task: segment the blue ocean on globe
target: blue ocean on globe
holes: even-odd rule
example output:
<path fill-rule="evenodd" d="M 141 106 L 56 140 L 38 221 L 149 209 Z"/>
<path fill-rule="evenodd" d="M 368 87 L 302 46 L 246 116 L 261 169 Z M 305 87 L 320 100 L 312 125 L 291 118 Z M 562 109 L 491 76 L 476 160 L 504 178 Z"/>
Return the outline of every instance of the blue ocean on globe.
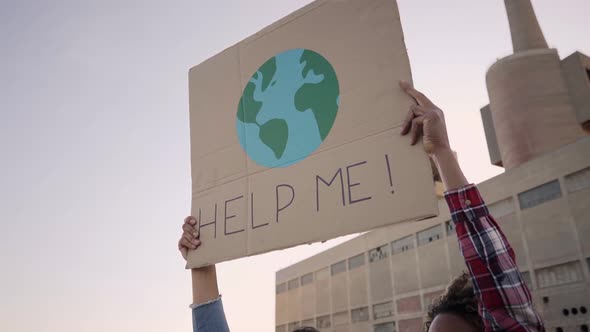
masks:
<path fill-rule="evenodd" d="M 293 164 L 307 157 L 320 146 L 323 140 L 318 123 L 318 117 L 322 120 L 321 105 L 314 108 L 296 109 L 296 95 L 304 85 L 307 85 L 306 96 L 298 95 L 299 105 L 305 105 L 307 100 L 311 101 L 310 105 L 317 105 L 316 100 L 310 100 L 314 95 L 314 87 L 322 88 L 321 84 L 326 78 L 319 68 L 326 68 L 326 62 L 314 68 L 302 58 L 305 52 L 317 62 L 321 60 L 319 54 L 303 49 L 293 49 L 281 53 L 270 59 L 265 65 L 272 60 L 270 71 L 261 69 L 254 73 L 248 84 L 250 84 L 250 103 L 246 104 L 248 90 L 247 86 L 241 101 L 244 114 L 240 119 L 240 107 L 236 124 L 236 129 L 240 144 L 250 158 L 260 165 L 267 167 L 285 167 Z M 333 123 L 338 102 L 338 95 L 333 95 L 333 116 L 322 122 L 329 127 L 322 132 L 326 135 Z M 331 91 L 338 93 L 338 86 L 336 81 L 336 90 L 332 87 Z M 243 121 L 249 114 L 250 120 Z M 266 130 L 262 135 L 260 130 Z M 328 63 L 329 70 L 333 70 Z"/>

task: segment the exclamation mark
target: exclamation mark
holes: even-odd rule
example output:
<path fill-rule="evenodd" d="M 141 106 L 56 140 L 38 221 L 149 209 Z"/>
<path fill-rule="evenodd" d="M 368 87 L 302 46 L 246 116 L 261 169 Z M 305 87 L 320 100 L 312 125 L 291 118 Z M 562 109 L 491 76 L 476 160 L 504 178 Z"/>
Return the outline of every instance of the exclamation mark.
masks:
<path fill-rule="evenodd" d="M 393 183 L 392 179 L 391 170 L 390 164 L 389 157 L 386 153 L 385 156 L 385 157 L 388 174 L 389 182 L 391 189 L 391 193 L 394 194 L 395 192 L 393 189 Z"/>

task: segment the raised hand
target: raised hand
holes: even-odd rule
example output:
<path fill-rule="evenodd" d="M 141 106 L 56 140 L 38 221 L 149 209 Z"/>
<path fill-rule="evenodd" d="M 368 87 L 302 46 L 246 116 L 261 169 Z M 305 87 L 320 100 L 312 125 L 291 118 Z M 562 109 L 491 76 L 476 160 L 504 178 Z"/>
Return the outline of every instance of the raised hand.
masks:
<path fill-rule="evenodd" d="M 411 106 L 402 127 L 401 135 L 405 135 L 410 134 L 412 145 L 416 144 L 422 136 L 425 151 L 430 155 L 434 155 L 442 151 L 450 151 L 450 147 L 443 111 L 435 105 L 422 93 L 414 88 L 407 82 L 401 80 L 400 86 L 404 91 L 416 101 L 416 104 Z"/>
<path fill-rule="evenodd" d="M 183 233 L 178 243 L 178 248 L 180 251 L 182 256 L 185 260 L 187 259 L 188 251 L 191 250 L 197 249 L 201 243 L 199 239 L 199 233 L 196 227 L 197 222 L 195 218 L 191 216 L 186 217 L 182 226 Z"/>

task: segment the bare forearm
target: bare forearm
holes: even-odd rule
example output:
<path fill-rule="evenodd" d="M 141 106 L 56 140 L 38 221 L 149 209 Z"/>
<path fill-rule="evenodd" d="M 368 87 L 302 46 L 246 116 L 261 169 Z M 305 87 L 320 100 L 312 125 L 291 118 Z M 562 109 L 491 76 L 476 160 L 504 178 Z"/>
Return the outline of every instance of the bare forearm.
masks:
<path fill-rule="evenodd" d="M 215 265 L 210 266 L 190 270 L 192 271 L 193 304 L 199 304 L 207 302 L 215 299 L 219 297 L 219 293 L 216 274 L 216 270 Z"/>
<path fill-rule="evenodd" d="M 440 176 L 447 191 L 457 189 L 465 186 L 469 184 L 462 171 L 457 160 L 454 155 L 451 149 L 444 149 L 433 154 L 433 159 L 439 171 Z"/>

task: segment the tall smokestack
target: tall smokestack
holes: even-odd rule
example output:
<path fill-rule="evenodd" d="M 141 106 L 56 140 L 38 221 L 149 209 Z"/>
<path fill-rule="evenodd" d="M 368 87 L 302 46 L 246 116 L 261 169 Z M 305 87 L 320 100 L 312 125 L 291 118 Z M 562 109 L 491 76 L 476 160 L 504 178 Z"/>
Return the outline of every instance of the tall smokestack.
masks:
<path fill-rule="evenodd" d="M 507 170 L 585 136 L 583 131 L 577 121 L 575 112 L 562 71 L 560 59 L 556 49 L 549 49 L 537 20 L 530 0 L 505 0 L 514 50 L 514 54 L 499 60 L 490 67 L 486 76 L 492 120 L 502 164 Z"/>
<path fill-rule="evenodd" d="M 505 0 L 505 5 L 509 22 L 513 46 L 514 53 L 528 50 L 537 49 L 548 48 L 548 46 L 539 24 L 530 0 Z"/>

